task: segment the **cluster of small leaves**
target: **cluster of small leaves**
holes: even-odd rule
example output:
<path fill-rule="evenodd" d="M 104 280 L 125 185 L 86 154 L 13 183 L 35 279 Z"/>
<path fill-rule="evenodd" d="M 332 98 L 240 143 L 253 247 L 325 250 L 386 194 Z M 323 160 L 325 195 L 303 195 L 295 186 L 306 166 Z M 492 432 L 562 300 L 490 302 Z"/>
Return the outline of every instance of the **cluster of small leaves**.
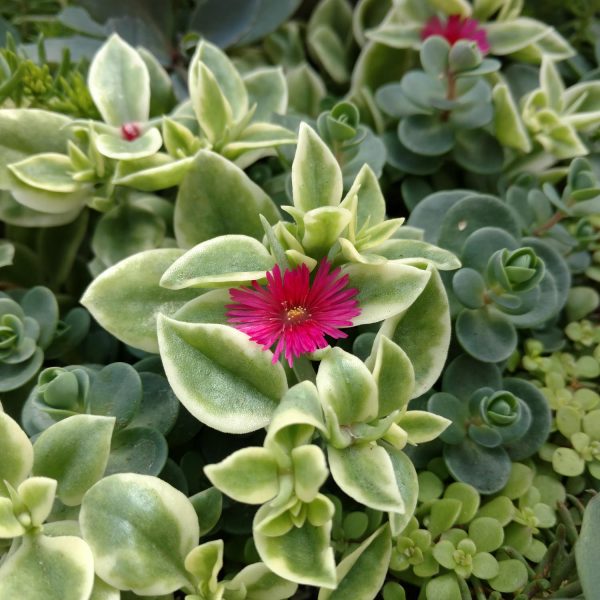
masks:
<path fill-rule="evenodd" d="M 45 53 L 43 40 L 38 45 L 39 62 L 35 62 L 26 56 L 16 45 L 10 34 L 7 39 L 6 47 L 0 50 L 0 107 L 26 107 L 46 109 L 79 118 L 98 118 L 98 112 L 92 100 L 84 78 L 83 65 L 74 65 L 70 60 L 68 50 L 63 55 L 62 61 L 56 66 L 50 66 L 44 59 Z"/>

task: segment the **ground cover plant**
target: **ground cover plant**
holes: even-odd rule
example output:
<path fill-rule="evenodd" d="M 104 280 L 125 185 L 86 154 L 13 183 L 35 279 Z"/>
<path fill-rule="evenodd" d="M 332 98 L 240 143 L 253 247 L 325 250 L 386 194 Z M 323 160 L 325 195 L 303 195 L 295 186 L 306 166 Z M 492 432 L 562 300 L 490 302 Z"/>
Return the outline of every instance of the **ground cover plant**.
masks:
<path fill-rule="evenodd" d="M 0 598 L 27 600 L 303 600 L 513 600 L 596 597 L 600 543 L 600 60 L 598 8 L 594 0 L 549 5 L 515 0 L 393 0 L 245 1 L 225 13 L 218 2 L 169 1 L 152 8 L 141 0 L 63 3 L 35 0 L 26 10 L 15 0 L 0 12 Z"/>

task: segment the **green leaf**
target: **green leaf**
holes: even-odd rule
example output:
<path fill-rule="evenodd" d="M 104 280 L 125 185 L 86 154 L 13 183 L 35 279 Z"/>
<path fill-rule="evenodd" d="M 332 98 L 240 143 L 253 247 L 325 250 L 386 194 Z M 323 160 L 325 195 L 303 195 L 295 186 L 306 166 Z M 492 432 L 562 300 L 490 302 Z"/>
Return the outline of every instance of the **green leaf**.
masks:
<path fill-rule="evenodd" d="M 224 157 L 234 160 L 238 167 L 244 168 L 264 156 L 271 154 L 273 152 L 268 151 L 263 154 L 257 153 L 251 153 L 252 150 L 266 149 L 281 145 L 296 144 L 296 137 L 293 131 L 279 125 L 261 122 L 256 122 L 251 124 L 243 130 L 235 140 L 229 143 L 223 148 L 222 153 Z"/>
<path fill-rule="evenodd" d="M 158 343 L 156 335 L 156 318 L 159 313 L 172 315 L 188 301 L 198 296 L 197 290 L 168 290 L 159 286 L 159 282 L 164 273 L 185 251 L 177 249 L 157 249 L 139 253 L 122 261 L 100 274 L 87 289 L 80 302 L 86 307 L 102 327 L 126 343 L 149 352 L 158 353 Z"/>
<path fill-rule="evenodd" d="M 196 70 L 194 75 L 190 68 L 190 81 L 194 80 L 195 84 L 193 89 L 190 84 L 193 107 L 200 125 L 208 140 L 213 144 L 222 140 L 225 136 L 227 131 L 232 125 L 233 118 L 232 110 L 215 77 L 208 67 L 200 62 L 195 65 L 191 63 Z"/>
<path fill-rule="evenodd" d="M 416 48 L 421 40 L 422 23 L 393 23 L 385 23 L 380 27 L 366 33 L 368 39 L 383 45 L 401 49 L 408 48 Z"/>
<path fill-rule="evenodd" d="M 303 122 L 300 126 L 297 149 L 292 166 L 292 185 L 294 204 L 299 210 L 306 211 L 325 206 L 337 206 L 341 200 L 343 187 L 341 170 L 334 156 L 326 145 L 312 128 Z"/>
<path fill-rule="evenodd" d="M 213 487 L 211 487 L 190 497 L 190 501 L 193 505 L 198 517 L 200 528 L 201 537 L 210 532 L 217 524 L 221 516 L 222 510 L 223 498 L 221 492 Z"/>
<path fill-rule="evenodd" d="M 218 287 L 223 286 L 232 287 L 255 280 L 264 279 L 266 272 L 274 267 L 275 261 L 263 245 L 255 239 L 247 236 L 239 235 L 224 235 L 204 242 L 196 246 L 187 252 L 172 264 L 164 274 L 160 282 L 160 286 L 175 290 L 191 287 Z"/>
<path fill-rule="evenodd" d="M 491 49 L 491 54 L 501 56 L 513 53 L 541 39 L 552 31 L 551 27 L 539 21 L 525 17 L 488 23 L 484 26 Z"/>
<path fill-rule="evenodd" d="M 241 585 L 246 589 L 248 600 L 283 600 L 292 597 L 296 592 L 298 586 L 294 583 L 275 575 L 267 566 L 261 563 L 255 563 L 244 568 L 233 578 L 232 583 L 234 586 Z"/>
<path fill-rule="evenodd" d="M 277 444 L 287 453 L 297 446 L 310 442 L 315 429 L 323 433 L 327 432 L 320 400 L 316 387 L 311 381 L 305 380 L 289 389 L 276 409 L 268 429 L 265 445 L 270 448 L 272 444 Z"/>
<path fill-rule="evenodd" d="M 469 2 L 465 0 L 430 0 L 430 4 L 436 9 L 439 10 L 448 15 L 457 14 L 466 17 L 471 15 L 472 8 Z"/>
<path fill-rule="evenodd" d="M 448 573 L 446 574 L 429 580 L 426 585 L 426 600 L 461 600 L 462 597 L 456 576 L 452 573 Z"/>
<path fill-rule="evenodd" d="M 291 454 L 294 478 L 294 491 L 296 495 L 302 502 L 309 503 L 313 502 L 317 496 L 319 488 L 324 484 L 328 477 L 328 473 L 325 457 L 320 447 L 312 444 L 306 444 L 292 449 Z"/>
<path fill-rule="evenodd" d="M 528 580 L 528 573 L 524 564 L 520 560 L 512 559 L 507 560 L 503 560 L 499 562 L 499 574 L 494 578 L 489 581 L 489 585 L 495 590 L 502 593 L 510 593 L 515 592 L 524 586 Z"/>
<path fill-rule="evenodd" d="M 430 272 L 431 276 L 425 288 L 412 305 L 402 313 L 387 320 L 382 324 L 379 335 L 386 336 L 403 350 L 411 361 L 415 375 L 415 387 L 412 398 L 421 395 L 431 388 L 441 373 L 448 351 L 451 333 L 451 323 L 446 292 L 438 272 L 430 267 L 425 273 Z M 427 344 L 423 344 L 423 339 L 427 339 Z"/>
<path fill-rule="evenodd" d="M 385 199 L 380 188 L 378 178 L 368 164 L 364 164 L 356 176 L 352 185 L 346 196 L 342 205 L 347 208 L 346 204 L 356 193 L 357 197 L 357 206 L 356 227 L 358 230 L 368 221 L 372 226 L 384 221 L 386 209 Z"/>
<path fill-rule="evenodd" d="M 504 540 L 504 531 L 502 525 L 496 520 L 490 517 L 480 517 L 473 520 L 469 525 L 468 533 L 471 540 L 476 544 L 478 552 L 492 552 L 500 548 Z"/>
<path fill-rule="evenodd" d="M 335 347 L 328 351 L 324 356 L 317 374 L 316 383 L 320 398 L 323 405 L 332 409 L 335 414 L 340 425 L 351 425 L 355 423 L 368 422 L 376 418 L 378 411 L 377 387 L 373 377 L 363 362 L 353 355 L 346 352 L 339 347 Z"/>
<path fill-rule="evenodd" d="M 243 81 L 238 72 L 225 53 L 216 46 L 206 41 L 202 41 L 198 45 L 189 67 L 189 76 L 188 83 L 193 105 L 199 103 L 198 96 L 202 93 L 199 89 L 198 74 L 200 63 L 208 69 L 231 109 L 233 120 L 237 122 L 245 116 L 248 110 L 248 97 Z"/>
<path fill-rule="evenodd" d="M 407 239 L 390 239 L 373 249 L 373 252 L 390 260 L 399 261 L 405 264 L 420 267 L 425 267 L 429 264 L 431 264 L 440 270 L 453 270 L 459 268 L 461 264 L 457 257 L 453 253 L 423 241 Z"/>
<path fill-rule="evenodd" d="M 105 475 L 117 473 L 135 473 L 158 476 L 164 469 L 168 456 L 168 446 L 164 437 L 159 431 L 145 427 L 129 426 L 124 429 L 115 433 L 112 441 L 110 455 L 106 468 Z"/>
<path fill-rule="evenodd" d="M 262 67 L 252 71 L 244 76 L 243 81 L 249 96 L 249 104 L 257 106 L 253 119 L 256 122 L 265 121 L 269 121 L 273 114 L 285 114 L 288 102 L 288 93 L 287 84 L 282 67 Z"/>
<path fill-rule="evenodd" d="M 18 486 L 17 492 L 18 496 L 22 501 L 28 510 L 31 517 L 31 526 L 40 528 L 52 510 L 56 492 L 57 484 L 57 480 L 44 477 L 30 477 Z"/>
<path fill-rule="evenodd" d="M 217 576 L 223 565 L 223 552 L 224 544 L 222 540 L 215 540 L 196 547 L 186 556 L 185 563 L 186 570 L 192 574 L 199 580 L 201 586 L 214 587 L 217 583 Z"/>
<path fill-rule="evenodd" d="M 335 590 L 321 589 L 318 596 L 318 600 L 344 600 L 348 598 L 355 600 L 373 600 L 384 583 L 391 553 L 392 543 L 389 527 L 386 523 L 365 540 L 354 551 L 343 558 L 336 570 L 338 585 Z"/>
<path fill-rule="evenodd" d="M 600 573 L 598 569 L 597 563 L 594 559 L 598 554 L 599 550 L 600 536 L 599 526 L 600 520 L 600 496 L 596 495 L 590 501 L 587 505 L 584 513 L 583 520 L 579 537 L 575 547 L 575 553 L 579 578 L 585 597 L 593 597 L 595 590 L 599 589 L 600 583 Z"/>
<path fill-rule="evenodd" d="M 80 524 L 83 537 L 92 549 L 96 572 L 104 581 L 121 590 L 131 590 L 136 594 L 144 596 L 166 594 L 190 584 L 184 565 L 185 556 L 198 544 L 199 532 L 198 520 L 193 506 L 183 494 L 165 482 L 155 477 L 135 474 L 117 474 L 104 478 L 88 491 L 83 501 L 80 514 Z"/>
<path fill-rule="evenodd" d="M 259 216 L 261 214 L 271 223 L 277 222 L 280 218 L 278 210 L 272 201 L 259 186 L 252 182 L 244 172 L 226 159 L 209 151 L 202 150 L 198 154 L 181 184 L 176 202 L 174 224 L 176 237 L 181 247 L 188 248 L 219 235 L 232 234 L 242 234 L 262 240 L 264 232 Z"/>
<path fill-rule="evenodd" d="M 5 413 L 0 410 L 0 482 L 6 481 L 14 487 L 15 487 L 28 476 L 33 465 L 33 448 L 26 434 L 12 418 Z M 0 494 L 4 493 L 5 488 L 3 482 L 0 486 Z"/>
<path fill-rule="evenodd" d="M 503 448 L 483 448 L 468 438 L 465 438 L 459 445 L 445 445 L 444 450 L 444 459 L 449 470 L 455 479 L 470 484 L 483 494 L 491 494 L 499 491 L 506 483 L 510 475 L 511 463 L 509 456 Z"/>
<path fill-rule="evenodd" d="M 91 415 L 75 415 L 53 425 L 40 434 L 34 445 L 34 461 L 32 475 L 50 477 L 58 481 L 57 496 L 67 506 L 79 506 L 86 491 L 103 476 L 108 460 L 111 438 L 115 421 L 114 417 L 107 417 Z"/>
<path fill-rule="evenodd" d="M 331 473 L 336 483 L 344 492 L 363 504 L 377 510 L 401 513 L 405 513 L 405 505 L 396 481 L 395 473 L 390 457 L 384 448 L 373 442 L 371 443 L 358 443 L 341 450 L 328 446 L 328 456 Z"/>
<path fill-rule="evenodd" d="M 278 465 L 272 453 L 267 449 L 260 447 L 247 447 L 233 453 L 219 463 L 206 466 L 204 470 L 207 477 L 213 485 L 236 501 L 249 504 L 262 504 L 274 498 L 279 490 L 279 480 Z"/>
<path fill-rule="evenodd" d="M 254 528 L 254 539 L 258 553 L 265 564 L 276 574 L 286 579 L 297 583 L 322 587 L 332 589 L 336 587 L 336 578 L 334 554 L 330 544 L 331 521 L 318 527 L 312 525 L 307 520 L 301 528 L 293 527 L 283 535 L 275 537 L 266 536 Z M 259 509 L 255 516 L 254 523 L 259 523 L 269 508 L 266 504 Z"/>
<path fill-rule="evenodd" d="M 389 262 L 388 263 L 368 265 L 362 264 L 348 264 L 344 266 L 343 273 L 349 275 L 349 286 L 359 290 L 357 297 L 358 303 L 361 313 L 353 319 L 354 326 L 378 322 L 387 319 L 407 310 L 414 303 L 425 288 L 431 276 L 431 271 L 397 263 Z"/>
<path fill-rule="evenodd" d="M 498 367 L 493 364 L 481 362 L 465 354 L 457 356 L 444 370 L 442 389 L 446 392 L 462 399 L 466 400 L 472 396 L 477 390 L 483 387 L 489 387 L 495 390 L 502 389 L 502 382 L 501 373 Z"/>
<path fill-rule="evenodd" d="M 417 506 L 419 491 L 419 480 L 413 463 L 405 453 L 387 444 L 384 444 L 385 449 L 391 461 L 395 476 L 397 485 L 404 503 L 405 510 L 404 513 L 389 513 L 389 519 L 393 537 L 398 536 L 404 529 L 411 519 Z"/>
<path fill-rule="evenodd" d="M 31 186 L 24 183 L 10 172 L 7 186 L 16 201 L 28 208 L 32 210 L 50 214 L 77 213 L 85 204 L 88 199 L 91 191 L 89 185 L 79 185 L 77 191 L 67 193 L 59 192 L 55 192 Z M 75 215 L 64 221 L 67 222 L 76 216 Z"/>
<path fill-rule="evenodd" d="M 73 170 L 69 157 L 63 154 L 53 153 L 41 153 L 29 157 L 19 162 L 8 165 L 9 170 L 24 183 L 33 187 L 54 192 L 65 193 L 71 193 L 79 190 L 80 184 L 72 178 Z"/>
<path fill-rule="evenodd" d="M 456 335 L 463 348 L 472 356 L 484 362 L 496 363 L 507 359 L 516 348 L 518 336 L 515 328 L 508 319 L 499 312 L 484 308 L 485 309 L 464 310 L 460 313 L 456 321 Z"/>
<path fill-rule="evenodd" d="M 399 139 L 409 150 L 419 155 L 432 156 L 438 156 L 444 154 L 449 151 L 454 147 L 455 141 L 454 131 L 449 123 L 440 120 L 438 117 L 429 115 L 412 115 L 401 120 L 398 130 Z"/>
<path fill-rule="evenodd" d="M 118 126 L 128 123 L 144 122 L 149 118 L 150 98 L 150 79 L 147 67 L 139 54 L 116 34 L 113 34 L 96 54 L 89 68 L 88 85 L 91 96 L 105 122 L 111 125 Z"/>
<path fill-rule="evenodd" d="M 408 433 L 408 443 L 415 444 L 425 443 L 435 439 L 447 428 L 451 421 L 441 416 L 430 413 L 426 411 L 410 410 L 403 415 L 396 423 Z"/>
<path fill-rule="evenodd" d="M 94 253 L 105 265 L 110 266 L 136 253 L 154 249 L 160 247 L 165 237 L 166 229 L 164 219 L 150 211 L 127 202 L 119 204 L 104 214 L 96 224 L 91 242 Z"/>
<path fill-rule="evenodd" d="M 302 244 L 306 252 L 313 257 L 320 257 L 325 256 L 338 240 L 340 236 L 349 224 L 352 218 L 351 212 L 339 206 L 326 206 L 310 210 L 304 214 L 303 222 L 304 228 L 304 234 L 302 238 Z"/>
<path fill-rule="evenodd" d="M 25 537 L 22 544 L 14 554 L 7 556 L 0 569 L 0 598 L 44 598 L 44 600 L 87 600 L 90 596 L 94 582 L 94 561 L 89 547 L 81 538 L 68 536 L 50 537 L 41 535 L 33 537 Z"/>
<path fill-rule="evenodd" d="M 372 372 L 378 391 L 378 412 L 377 417 L 381 418 L 395 411 L 404 409 L 413 396 L 415 380 L 414 367 L 406 354 L 399 346 L 384 335 L 378 337 L 378 343 L 374 347 L 374 357 L 368 361 L 373 363 Z"/>
<path fill-rule="evenodd" d="M 117 185 L 127 186 L 142 191 L 149 192 L 166 189 L 180 184 L 194 160 L 193 156 L 177 160 L 171 160 L 164 154 L 158 153 L 146 158 L 134 161 L 120 162 L 117 166 L 114 182 Z"/>
<path fill-rule="evenodd" d="M 231 433 L 244 433 L 262 428 L 268 424 L 275 408 L 287 389 L 285 374 L 281 363 L 272 364 L 272 352 L 263 350 L 243 333 L 225 325 L 207 324 L 189 324 L 163 317 L 159 319 L 159 344 L 164 367 L 171 386 L 182 403 L 197 419 L 220 431 Z"/>
<path fill-rule="evenodd" d="M 141 372 L 140 377 L 142 384 L 142 395 L 140 408 L 129 423 L 130 427 L 141 427 L 154 429 L 165 435 L 170 432 L 177 420 L 180 404 L 165 378 L 161 375 L 148 372 Z"/>
<path fill-rule="evenodd" d="M 8 165 L 16 163 L 33 155 L 41 153 L 64 153 L 67 149 L 67 142 L 71 134 L 70 130 L 65 126 L 70 122 L 69 118 L 61 114 L 32 108 L 14 109 L 5 108 L 0 113 L 0 130 L 2 134 L 0 142 L 0 189 L 7 189 L 10 183 Z"/>
<path fill-rule="evenodd" d="M 494 136 L 483 130 L 466 130 L 458 132 L 456 138 L 456 144 L 453 151 L 453 158 L 458 164 L 469 171 L 481 174 L 492 174 L 500 172 L 502 170 L 504 159 L 504 153 L 502 148 Z"/>
<path fill-rule="evenodd" d="M 142 396 L 142 383 L 138 373 L 130 364 L 118 362 L 106 366 L 93 376 L 89 391 L 85 399 L 86 404 L 92 414 L 108 417 L 116 417 L 115 428 L 120 430 L 127 425 L 139 409 Z"/>
<path fill-rule="evenodd" d="M 126 140 L 119 136 L 111 134 L 104 134 L 98 135 L 95 141 L 97 150 L 104 156 L 117 160 L 132 160 L 139 159 L 151 156 L 158 152 L 162 145 L 162 138 L 160 132 L 155 128 L 151 128 L 139 137 L 133 140 Z"/>

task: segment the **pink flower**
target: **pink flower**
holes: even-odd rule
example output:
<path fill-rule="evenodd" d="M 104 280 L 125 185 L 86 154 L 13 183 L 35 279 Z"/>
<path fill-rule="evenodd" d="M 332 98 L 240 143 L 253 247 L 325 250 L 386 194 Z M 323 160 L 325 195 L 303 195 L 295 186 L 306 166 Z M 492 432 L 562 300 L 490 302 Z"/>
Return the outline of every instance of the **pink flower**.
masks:
<path fill-rule="evenodd" d="M 461 40 L 471 40 L 477 43 L 480 51 L 484 54 L 488 53 L 490 49 L 486 32 L 483 28 L 479 27 L 479 23 L 476 19 L 464 18 L 459 15 L 450 15 L 445 23 L 436 16 L 429 19 L 425 25 L 421 33 L 421 38 L 424 40 L 431 36 L 438 35 L 443 37 L 452 45 Z"/>
<path fill-rule="evenodd" d="M 294 358 L 328 345 L 325 335 L 335 339 L 348 337 L 339 328 L 353 326 L 352 318 L 361 313 L 356 299 L 357 289 L 345 289 L 348 282 L 348 275 L 339 276 L 340 267 L 330 272 L 331 264 L 324 259 L 320 264 L 311 284 L 309 271 L 305 264 L 293 269 L 286 269 L 283 277 L 278 264 L 267 275 L 267 286 L 263 287 L 253 280 L 251 288 L 230 289 L 230 295 L 234 303 L 227 305 L 227 318 L 234 327 L 246 334 L 266 350 L 275 345 L 273 364 L 283 352 L 291 368 Z"/>

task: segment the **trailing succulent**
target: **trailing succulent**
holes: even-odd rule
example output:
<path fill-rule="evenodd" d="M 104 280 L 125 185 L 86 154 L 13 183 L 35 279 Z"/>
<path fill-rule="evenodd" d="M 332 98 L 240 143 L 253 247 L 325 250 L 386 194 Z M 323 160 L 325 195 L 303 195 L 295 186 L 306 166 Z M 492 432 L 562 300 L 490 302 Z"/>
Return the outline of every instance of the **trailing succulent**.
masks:
<path fill-rule="evenodd" d="M 600 458 L 600 294 L 599 88 L 588 32 L 546 24 L 536 3 L 513 0 L 322 0 L 276 28 L 301 3 L 252 1 L 225 18 L 216 2 L 160 3 L 142 9 L 132 0 L 121 5 L 74 4 L 49 17 L 52 3 L 34 3 L 40 13 L 29 25 L 0 23 L 9 32 L 0 64 L 0 598 L 64 600 L 276 600 L 317 598 L 321 600 L 530 600 L 534 598 L 592 598 L 598 586 Z M 33 47 L 14 40 L 34 40 L 33 30 L 46 36 Z"/>

